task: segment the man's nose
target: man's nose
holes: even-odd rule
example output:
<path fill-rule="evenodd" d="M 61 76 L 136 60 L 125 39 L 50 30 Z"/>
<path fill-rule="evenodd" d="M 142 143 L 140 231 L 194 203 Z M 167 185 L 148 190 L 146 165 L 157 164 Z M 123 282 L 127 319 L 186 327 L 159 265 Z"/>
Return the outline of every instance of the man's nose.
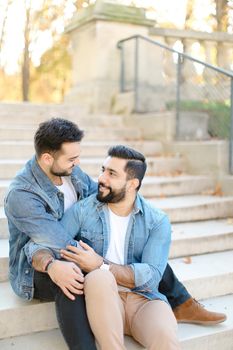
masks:
<path fill-rule="evenodd" d="M 73 166 L 76 166 L 80 164 L 80 159 L 78 158 L 76 158 L 73 163 Z"/>
<path fill-rule="evenodd" d="M 101 172 L 99 175 L 98 180 L 104 184 L 105 184 L 106 180 L 106 177 L 104 172 Z"/>

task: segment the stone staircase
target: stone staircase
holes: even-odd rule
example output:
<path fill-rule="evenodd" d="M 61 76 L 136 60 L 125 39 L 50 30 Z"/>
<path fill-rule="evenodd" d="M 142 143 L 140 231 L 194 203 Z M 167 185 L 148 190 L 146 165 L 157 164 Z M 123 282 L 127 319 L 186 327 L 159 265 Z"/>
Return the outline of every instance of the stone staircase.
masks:
<path fill-rule="evenodd" d="M 3 208 L 3 202 L 4 194 L 13 176 L 33 153 L 33 134 L 39 122 L 53 116 L 61 116 L 76 121 L 85 131 L 86 135 L 82 144 L 81 165 L 84 170 L 94 177 L 98 176 L 101 163 L 109 146 L 116 143 L 124 143 L 136 148 L 144 153 L 148 160 L 148 172 L 141 190 L 142 194 L 146 197 L 156 206 L 161 208 L 169 214 L 173 228 L 173 240 L 170 255 L 170 263 L 177 275 L 187 287 L 191 294 L 210 309 L 226 313 L 228 317 L 227 321 L 222 324 L 211 327 L 188 325 L 179 325 L 179 335 L 183 350 L 233 350 L 233 344 L 233 204 L 233 197 L 210 195 L 215 189 L 215 180 L 209 176 L 199 175 L 193 176 L 185 173 L 186 169 L 185 161 L 181 155 L 172 156 L 164 153 L 162 142 L 143 141 L 140 129 L 136 126 L 125 125 L 122 116 L 98 115 L 88 116 L 85 110 L 81 110 L 77 107 L 67 105 L 1 104 L 0 109 L 0 271 L 0 350 L 14 349 L 18 350 L 30 348 L 32 350 L 67 350 L 66 346 L 57 325 L 54 308 L 54 303 L 41 303 L 37 301 L 25 302 L 17 297 L 11 290 L 7 277 L 8 269 L 8 230 Z M 127 350 L 137 350 L 143 349 L 130 338 L 126 337 Z"/>

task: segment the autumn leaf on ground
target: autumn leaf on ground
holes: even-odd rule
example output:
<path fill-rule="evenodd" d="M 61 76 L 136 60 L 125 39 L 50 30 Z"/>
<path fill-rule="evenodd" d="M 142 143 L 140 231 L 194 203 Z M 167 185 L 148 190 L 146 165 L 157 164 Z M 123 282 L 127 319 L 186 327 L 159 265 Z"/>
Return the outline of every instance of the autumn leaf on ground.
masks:
<path fill-rule="evenodd" d="M 227 224 L 229 225 L 233 225 L 233 218 L 227 218 Z"/>
<path fill-rule="evenodd" d="M 216 187 L 213 189 L 208 189 L 201 192 L 202 195 L 206 195 L 219 196 L 223 196 L 223 192 L 220 184 L 216 184 Z"/>
<path fill-rule="evenodd" d="M 215 191 L 214 189 L 213 196 L 223 196 L 223 192 L 220 184 L 216 184 Z"/>
<path fill-rule="evenodd" d="M 191 264 L 192 263 L 192 259 L 189 255 L 188 257 L 185 257 L 181 260 L 186 264 Z"/>

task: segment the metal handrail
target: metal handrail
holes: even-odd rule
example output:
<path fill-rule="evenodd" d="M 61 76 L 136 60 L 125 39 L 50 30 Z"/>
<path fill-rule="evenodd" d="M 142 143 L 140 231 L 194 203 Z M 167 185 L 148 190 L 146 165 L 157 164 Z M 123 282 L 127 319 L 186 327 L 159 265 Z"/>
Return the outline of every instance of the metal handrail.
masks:
<path fill-rule="evenodd" d="M 162 44 L 147 37 L 140 35 L 133 35 L 117 42 L 117 48 L 121 50 L 121 63 L 120 86 L 120 91 L 123 92 L 125 91 L 125 84 L 124 77 L 125 73 L 124 58 L 124 47 L 123 45 L 126 41 L 135 40 L 135 63 L 134 80 L 135 102 L 134 100 L 135 111 L 138 111 L 138 73 L 139 51 L 139 39 L 147 42 L 151 44 L 162 48 L 178 55 L 177 68 L 177 80 L 176 103 L 176 110 L 177 129 L 176 131 L 178 137 L 179 133 L 179 126 L 180 102 L 180 89 L 181 69 L 182 59 L 187 59 L 202 65 L 230 78 L 231 80 L 230 108 L 231 114 L 230 139 L 229 140 L 229 168 L 231 173 L 233 174 L 233 72 L 222 68 L 217 67 L 205 62 L 195 58 L 190 55 L 178 51 L 166 45 Z"/>
<path fill-rule="evenodd" d="M 203 65 L 214 70 L 227 76 L 233 78 L 233 72 L 215 66 L 205 62 L 197 59 L 185 53 L 183 53 L 171 48 L 168 46 L 160 43 L 149 38 L 145 37 L 141 35 L 135 35 L 128 37 L 117 42 L 117 48 L 122 49 L 122 45 L 121 44 L 127 41 L 134 39 L 141 39 L 150 43 L 156 46 L 158 46 L 176 54 L 180 55 L 185 58 L 189 59 L 195 62 Z"/>

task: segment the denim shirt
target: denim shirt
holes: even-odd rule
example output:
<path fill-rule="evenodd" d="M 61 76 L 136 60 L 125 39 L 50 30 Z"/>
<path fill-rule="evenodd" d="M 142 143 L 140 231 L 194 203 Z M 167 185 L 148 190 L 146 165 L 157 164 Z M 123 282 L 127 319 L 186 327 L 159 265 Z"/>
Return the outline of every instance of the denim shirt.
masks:
<path fill-rule="evenodd" d="M 124 248 L 124 264 L 131 266 L 134 272 L 135 282 L 135 287 L 131 291 L 142 295 L 149 299 L 159 299 L 167 301 L 166 297 L 158 291 L 159 283 L 163 275 L 168 259 L 169 250 L 171 239 L 171 229 L 169 220 L 166 214 L 160 210 L 150 205 L 151 204 L 138 194 L 136 198 L 134 208 L 127 229 Z M 108 249 L 110 238 L 110 226 L 108 209 L 106 204 L 100 202 L 96 199 L 96 195 L 93 195 L 75 204 L 69 209 L 65 213 L 60 223 L 64 226 L 68 234 L 78 240 L 80 239 L 91 246 L 99 255 L 105 256 Z M 57 240 L 57 249 L 63 248 L 70 242 L 65 240 L 61 246 Z M 33 256 L 33 251 L 36 246 L 31 242 L 29 251 Z M 54 248 L 54 243 L 53 245 L 46 244 L 47 247 Z"/>
<path fill-rule="evenodd" d="M 7 218 L 10 235 L 9 242 L 10 249 L 9 256 L 9 279 L 15 293 L 21 297 L 29 300 L 33 298 L 33 269 L 27 257 L 27 243 L 31 239 L 39 244 L 44 245 L 48 242 L 52 248 L 56 248 L 57 244 L 62 245 L 67 240 L 71 240 L 71 236 L 60 222 L 64 212 L 64 196 L 50 180 L 40 167 L 37 162 L 34 156 L 17 175 L 10 185 L 8 192 L 6 196 L 4 205 Z M 84 198 L 96 192 L 97 190 L 97 184 L 78 167 L 74 167 L 71 176 L 71 180 L 77 194 L 78 199 Z"/>

